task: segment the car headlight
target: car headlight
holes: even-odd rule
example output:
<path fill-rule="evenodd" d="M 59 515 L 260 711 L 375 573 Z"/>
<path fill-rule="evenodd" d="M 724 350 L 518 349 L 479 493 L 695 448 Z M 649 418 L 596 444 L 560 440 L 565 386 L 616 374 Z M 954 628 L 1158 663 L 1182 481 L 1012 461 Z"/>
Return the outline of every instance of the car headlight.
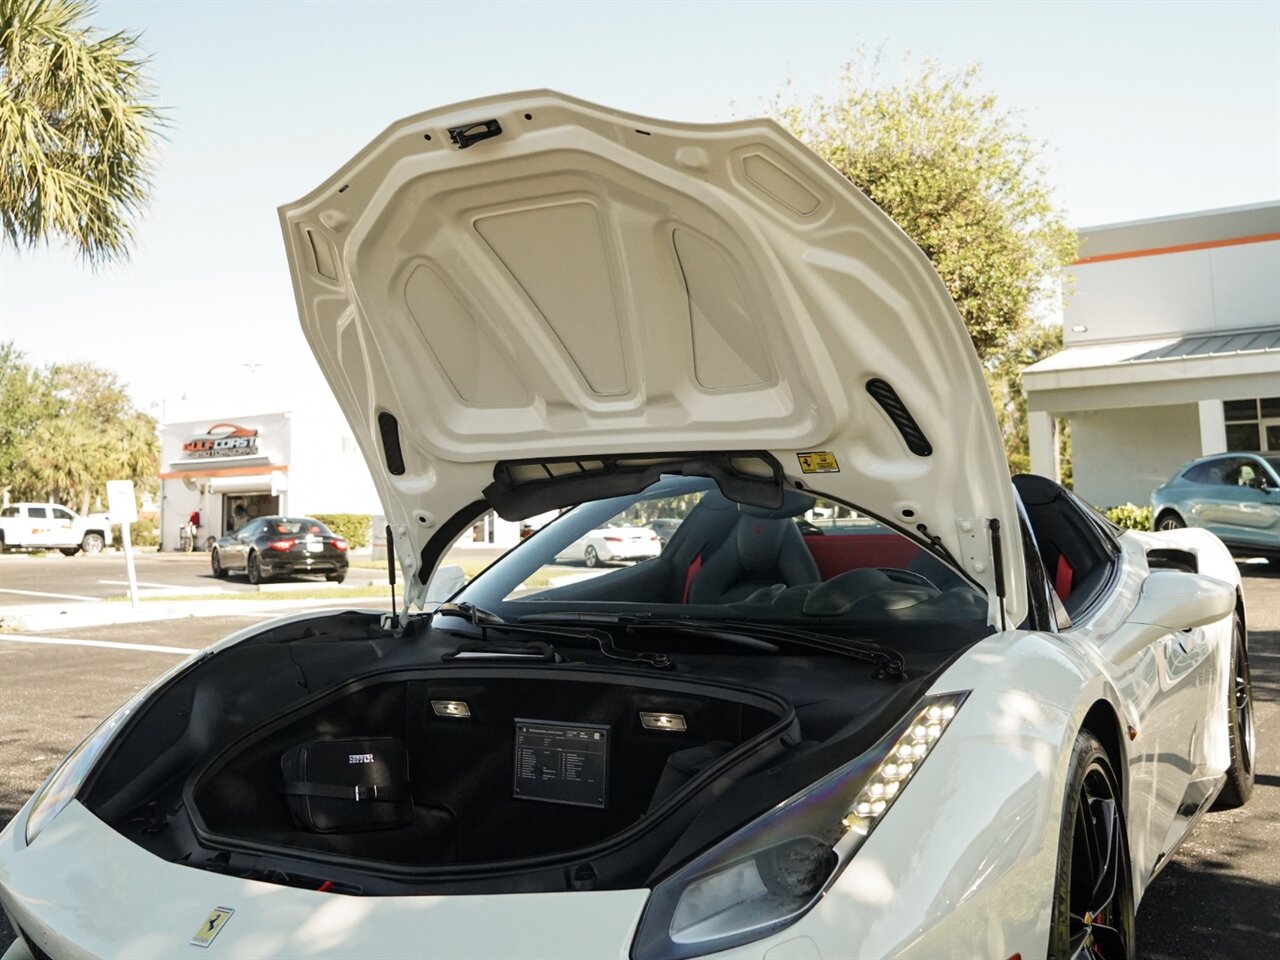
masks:
<path fill-rule="evenodd" d="M 103 750 L 129 713 L 133 704 L 132 700 L 106 719 L 66 756 L 37 792 L 26 821 L 25 840 L 27 845 L 31 845 L 42 831 L 75 796 Z"/>
<path fill-rule="evenodd" d="M 968 695 L 967 691 L 925 698 L 870 751 L 847 763 L 697 857 L 655 887 L 637 933 L 632 954 L 635 960 L 679 960 L 728 948 L 768 936 L 802 917 L 823 895 L 899 795 L 943 733 Z"/>

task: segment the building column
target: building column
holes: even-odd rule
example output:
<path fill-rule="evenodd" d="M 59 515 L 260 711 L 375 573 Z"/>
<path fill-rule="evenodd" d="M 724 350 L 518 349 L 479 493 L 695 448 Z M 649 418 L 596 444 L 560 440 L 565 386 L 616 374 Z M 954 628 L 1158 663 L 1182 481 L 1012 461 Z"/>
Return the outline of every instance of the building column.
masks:
<path fill-rule="evenodd" d="M 1031 472 L 1058 482 L 1060 478 L 1059 448 L 1056 422 L 1052 414 L 1045 411 L 1028 411 L 1028 422 Z"/>
<path fill-rule="evenodd" d="M 1201 455 L 1207 455 L 1227 452 L 1227 446 L 1223 402 L 1215 399 L 1198 401 Z"/>

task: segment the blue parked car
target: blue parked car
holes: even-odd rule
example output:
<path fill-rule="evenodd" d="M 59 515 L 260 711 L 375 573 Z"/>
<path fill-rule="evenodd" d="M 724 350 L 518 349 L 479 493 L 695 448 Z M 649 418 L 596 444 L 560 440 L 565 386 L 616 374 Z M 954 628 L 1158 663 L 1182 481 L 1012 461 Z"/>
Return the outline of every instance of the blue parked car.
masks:
<path fill-rule="evenodd" d="M 1249 453 L 1234 452 L 1204 457 L 1183 465 L 1170 480 L 1155 490 L 1152 496 L 1153 529 L 1168 530 L 1184 527 L 1202 527 L 1216 534 L 1236 557 L 1266 557 L 1274 568 L 1280 568 L 1280 453 Z"/>

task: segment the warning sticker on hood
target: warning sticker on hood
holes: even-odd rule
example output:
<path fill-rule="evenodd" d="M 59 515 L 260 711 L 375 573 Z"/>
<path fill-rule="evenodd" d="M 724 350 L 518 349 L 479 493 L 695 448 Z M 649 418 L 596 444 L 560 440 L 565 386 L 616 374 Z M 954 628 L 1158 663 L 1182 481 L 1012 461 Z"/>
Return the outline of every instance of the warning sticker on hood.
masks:
<path fill-rule="evenodd" d="M 834 453 L 823 451 L 817 451 L 797 454 L 801 470 L 804 474 L 823 473 L 834 473 L 841 472 Z"/>

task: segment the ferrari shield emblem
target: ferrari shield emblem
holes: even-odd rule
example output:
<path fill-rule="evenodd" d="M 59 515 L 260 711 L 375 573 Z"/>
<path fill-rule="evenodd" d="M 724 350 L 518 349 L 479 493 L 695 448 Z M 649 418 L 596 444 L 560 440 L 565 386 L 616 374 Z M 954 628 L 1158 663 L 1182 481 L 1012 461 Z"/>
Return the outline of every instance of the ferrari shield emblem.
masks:
<path fill-rule="evenodd" d="M 203 947 L 209 946 L 235 911 L 231 908 L 219 906 L 213 909 L 189 942 L 192 945 Z"/>

